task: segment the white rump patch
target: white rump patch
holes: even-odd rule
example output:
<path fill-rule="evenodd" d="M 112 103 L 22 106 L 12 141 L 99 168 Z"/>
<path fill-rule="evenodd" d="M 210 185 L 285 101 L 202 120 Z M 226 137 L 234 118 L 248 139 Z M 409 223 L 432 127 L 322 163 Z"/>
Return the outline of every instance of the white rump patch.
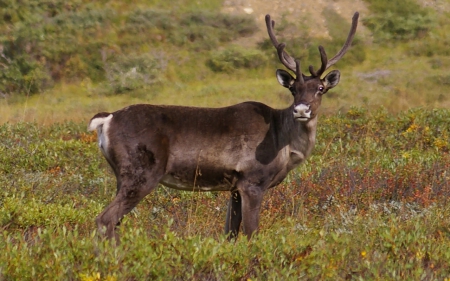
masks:
<path fill-rule="evenodd" d="M 97 129 L 98 127 L 98 126 L 102 125 L 106 122 L 110 120 L 113 116 L 112 114 L 111 114 L 106 117 L 98 117 L 94 119 L 91 120 L 89 125 L 88 127 L 88 131 L 93 131 Z"/>
<path fill-rule="evenodd" d="M 106 157 L 107 155 L 107 150 L 109 142 L 108 135 L 107 133 L 109 128 L 110 122 L 113 116 L 113 114 L 111 114 L 106 117 L 99 117 L 91 120 L 91 121 L 88 128 L 89 131 L 97 130 L 98 140 L 98 145 Z"/>

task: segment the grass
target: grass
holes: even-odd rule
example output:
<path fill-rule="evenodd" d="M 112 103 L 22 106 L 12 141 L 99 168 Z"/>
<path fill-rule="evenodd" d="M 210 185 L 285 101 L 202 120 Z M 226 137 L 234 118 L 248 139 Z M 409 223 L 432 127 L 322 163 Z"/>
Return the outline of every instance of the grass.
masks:
<path fill-rule="evenodd" d="M 137 90 L 129 94 L 113 95 L 102 92 L 101 86 L 86 80 L 79 84 L 62 83 L 50 90 L 39 94 L 0 101 L 0 123 L 24 121 L 45 124 L 70 120 L 87 122 L 92 115 L 100 111 L 113 111 L 133 103 L 174 104 L 176 105 L 221 107 L 249 100 L 261 101 L 275 108 L 285 108 L 292 102 L 289 92 L 280 86 L 276 80 L 273 69 L 269 67 L 251 70 L 237 70 L 233 73 L 215 73 L 206 69 L 193 73 L 179 74 L 173 61 L 168 67 L 168 81 L 163 81 L 152 87 Z M 328 113 L 349 110 L 351 106 L 374 108 L 384 107 L 394 114 L 412 108 L 448 108 L 450 104 L 450 97 L 446 94 L 450 87 L 445 74 L 448 58 L 443 56 L 427 57 L 415 57 L 405 56 L 405 44 L 392 47 L 373 46 L 367 53 L 365 62 L 345 68 L 345 57 L 337 67 L 342 72 L 340 85 L 326 95 L 323 104 L 323 112 Z"/>
<path fill-rule="evenodd" d="M 140 280 L 144 279 L 199 280 L 261 279 L 268 280 L 276 280 L 280 278 L 287 280 L 309 279 L 318 280 L 338 280 L 351 279 L 378 280 L 431 279 L 444 280 L 448 275 L 448 250 L 448 240 L 441 228 L 447 226 L 437 221 L 433 215 L 448 215 L 448 210 L 444 212 L 430 209 L 423 213 L 412 215 L 406 222 L 391 215 L 382 215 L 376 210 L 363 215 L 342 214 L 342 219 L 338 221 L 327 218 L 323 219 L 327 226 L 323 227 L 307 224 L 299 224 L 289 219 L 281 225 L 277 223 L 271 229 L 262 231 L 251 243 L 241 240 L 231 244 L 223 240 L 197 236 L 182 238 L 168 230 L 168 224 L 157 237 L 148 237 L 141 227 L 124 232 L 122 245 L 113 250 L 108 243 L 96 241 L 95 236 L 82 237 L 77 230 L 68 230 L 63 227 L 53 231 L 44 230 L 36 233 L 30 241 L 26 241 L 21 237 L 4 237 L 10 246 L 20 244 L 20 247 L 6 246 L 6 253 L 11 263 L 17 264 L 20 271 L 5 277 L 26 279 L 69 280 Z M 36 261 L 30 266 L 24 265 L 29 258 Z M 427 224 L 430 228 L 421 228 L 422 224 Z M 355 244 L 364 245 L 359 247 L 348 247 Z M 48 245 L 43 247 L 38 244 Z"/>
<path fill-rule="evenodd" d="M 289 96 L 277 82 L 274 78 L 269 80 L 255 76 L 246 79 L 246 89 L 242 89 L 242 81 L 226 74 L 212 74 L 201 81 L 186 83 L 178 81 L 173 83 L 169 86 L 156 86 L 152 89 L 137 91 L 130 95 L 107 95 L 99 93 L 95 85 L 88 82 L 80 85 L 62 84 L 56 88 L 45 93 L 26 97 L 14 103 L 3 102 L 0 106 L 2 113 L 0 123 L 24 121 L 29 122 L 37 122 L 44 125 L 67 120 L 80 121 L 87 120 L 99 111 L 114 111 L 133 103 L 171 104 L 190 106 L 205 106 L 216 107 L 225 106 L 252 99 L 265 100 L 275 107 L 287 107 L 290 102 Z M 267 88 L 273 89 L 273 95 L 267 95 Z M 208 80 L 214 80 L 219 82 L 213 84 Z"/>
<path fill-rule="evenodd" d="M 397 280 L 412 279 L 443 280 L 449 277 L 450 238 L 448 198 L 450 191 L 450 156 L 449 129 L 450 111 L 443 109 L 416 109 L 394 114 L 386 110 L 369 110 L 362 108 L 352 108 L 346 112 L 321 116 L 316 148 L 306 164 L 293 171 L 281 185 L 267 192 L 263 203 L 260 232 L 250 243 L 243 236 L 233 243 L 226 242 L 222 232 L 229 193 L 188 193 L 161 187 L 142 201 L 123 221 L 121 227 L 122 244 L 116 248 L 96 236 L 94 218 L 113 198 L 115 182 L 113 175 L 97 148 L 94 135 L 85 133 L 85 122 L 65 122 L 44 126 L 33 123 L 8 123 L 0 126 L 0 137 L 4 140 L 0 147 L 0 181 L 4 184 L 0 199 L 0 248 L 5 249 L 0 256 L 0 278 L 4 280 L 140 280 L 144 279 L 201 280 L 263 280 L 292 279 L 333 280 L 354 279 L 375 280 L 382 279 Z"/>

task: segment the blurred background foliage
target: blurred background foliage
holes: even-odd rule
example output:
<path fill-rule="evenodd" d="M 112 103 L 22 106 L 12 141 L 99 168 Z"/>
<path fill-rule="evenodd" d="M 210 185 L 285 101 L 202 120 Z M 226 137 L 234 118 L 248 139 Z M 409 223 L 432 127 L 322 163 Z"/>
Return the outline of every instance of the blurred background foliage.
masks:
<path fill-rule="evenodd" d="M 118 93 L 157 82 L 158 71 L 164 73 L 164 66 L 168 63 L 160 53 L 156 56 L 148 50 L 164 50 L 166 60 L 170 59 L 170 52 L 175 52 L 179 48 L 187 49 L 190 53 L 210 51 L 239 37 L 251 34 L 257 28 L 255 20 L 249 17 L 227 15 L 205 9 L 189 11 L 189 9 L 177 11 L 162 9 L 150 3 L 143 7 L 139 5 L 121 5 L 116 1 L 102 1 L 94 3 L 90 1 L 5 1 L 1 2 L 0 27 L 7 32 L 1 34 L 0 42 L 2 49 L 2 64 L 3 68 L 0 90 L 7 94 L 32 94 L 40 92 L 59 82 L 75 82 L 88 78 L 94 82 L 108 81 L 114 92 Z M 119 76 L 127 76 L 130 81 L 120 82 Z M 245 67 L 245 63 L 235 65 Z"/>
<path fill-rule="evenodd" d="M 24 100 L 19 96 L 28 96 L 57 88 L 62 84 L 81 85 L 79 91 L 86 92 L 82 82 L 92 84 L 87 92 L 108 95 L 120 93 L 132 93 L 152 89 L 165 89 L 195 80 L 217 73 L 224 73 L 228 79 L 252 77 L 255 72 L 265 79 L 273 79 L 273 67 L 280 67 L 273 47 L 267 37 L 259 38 L 253 46 L 244 42 L 266 26 L 252 15 L 222 12 L 222 0 L 208 1 L 178 0 L 177 4 L 159 0 L 134 2 L 110 0 L 96 1 L 73 0 L 69 1 L 53 0 L 44 1 L 28 0 L 21 1 L 5 0 L 0 2 L 0 69 L 0 91 L 4 105 Z M 419 67 L 436 70 L 422 81 L 431 84 L 450 85 L 448 74 L 442 74 L 449 66 L 450 18 L 446 12 L 438 12 L 417 0 L 364 0 L 367 10 L 362 13 L 360 26 L 351 51 L 345 57 L 339 69 L 354 68 L 347 76 L 352 84 L 355 79 L 367 80 L 367 74 L 377 82 L 389 87 L 389 92 L 395 92 L 397 77 L 402 77 L 406 84 L 414 84 L 416 73 L 401 72 L 384 77 L 377 75 L 382 59 L 392 56 L 401 61 L 397 65 L 407 65 L 409 60 L 421 58 L 433 58 L 428 61 L 421 60 Z M 311 29 L 315 23 L 308 16 L 294 21 L 286 15 L 276 19 L 276 31 L 280 41 L 285 42 L 290 53 L 304 62 L 305 67 L 312 62 L 318 63 L 318 45 L 324 45 L 330 57 L 335 54 L 345 41 L 350 20 L 342 17 L 331 5 L 321 12 L 328 31 L 328 36 L 313 36 Z M 443 90 L 432 85 L 419 90 L 429 89 L 435 101 L 438 97 L 434 94 Z M 354 96 L 361 95 L 350 86 L 344 86 L 343 90 Z M 409 106 L 424 106 L 424 100 L 419 97 L 417 102 L 412 102 Z M 447 96 L 440 96 L 439 103 L 448 102 Z M 368 103 L 370 97 L 362 97 L 361 101 Z M 363 73 L 373 68 L 374 74 Z M 386 62 L 385 68 L 392 67 Z M 170 86 L 163 81 L 171 81 Z"/>
<path fill-rule="evenodd" d="M 364 20 L 364 23 L 374 34 L 375 39 L 379 42 L 393 40 L 408 40 L 426 37 L 429 31 L 434 27 L 436 23 L 433 10 L 425 8 L 416 1 L 414 0 L 388 1 L 384 0 L 366 0 L 371 15 Z"/>

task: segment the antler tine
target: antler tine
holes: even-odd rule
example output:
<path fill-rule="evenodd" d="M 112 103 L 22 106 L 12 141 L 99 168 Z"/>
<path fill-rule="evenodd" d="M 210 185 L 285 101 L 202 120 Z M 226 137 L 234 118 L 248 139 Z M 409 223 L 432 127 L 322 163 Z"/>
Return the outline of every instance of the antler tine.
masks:
<path fill-rule="evenodd" d="M 320 77 L 324 72 L 327 68 L 327 63 L 328 61 L 326 53 L 323 47 L 324 46 L 319 46 L 319 50 L 321 57 L 321 67 L 316 73 L 314 70 L 312 65 L 309 66 L 309 70 L 312 76 L 315 77 Z"/>
<path fill-rule="evenodd" d="M 352 19 L 352 25 L 348 35 L 347 39 L 342 48 L 333 58 L 329 60 L 326 66 L 326 70 L 327 69 L 333 65 L 341 59 L 347 51 L 351 44 L 353 40 L 354 36 L 356 32 L 358 21 L 359 16 L 359 12 L 355 12 Z"/>
<path fill-rule="evenodd" d="M 284 65 L 290 70 L 295 72 L 296 70 L 296 64 L 294 59 L 285 51 L 284 52 L 285 44 L 281 43 L 279 43 L 275 36 L 274 31 L 275 22 L 271 19 L 269 14 L 267 14 L 265 18 L 268 34 L 272 42 L 272 43 L 277 50 L 278 56 L 283 65 Z"/>
<path fill-rule="evenodd" d="M 275 23 L 271 18 L 269 14 L 268 13 L 265 17 L 266 25 L 268 33 L 269 36 L 274 46 L 276 47 L 280 44 L 279 43 L 276 38 L 274 34 L 273 30 Z"/>
<path fill-rule="evenodd" d="M 287 46 L 283 43 L 281 43 L 276 47 L 279 59 L 282 63 L 284 65 L 289 69 L 292 71 L 296 72 L 296 64 L 294 59 L 284 51 L 285 46 Z"/>
<path fill-rule="evenodd" d="M 295 61 L 296 67 L 296 82 L 297 80 L 300 84 L 304 84 L 304 78 L 302 72 L 301 74 L 300 61 L 296 59 Z"/>

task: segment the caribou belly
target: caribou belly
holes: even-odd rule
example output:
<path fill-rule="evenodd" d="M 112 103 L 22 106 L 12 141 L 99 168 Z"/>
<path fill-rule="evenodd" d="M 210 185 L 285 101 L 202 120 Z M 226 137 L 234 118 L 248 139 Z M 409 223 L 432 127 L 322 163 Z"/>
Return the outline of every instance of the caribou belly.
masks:
<path fill-rule="evenodd" d="M 166 174 L 160 181 L 160 183 L 170 188 L 186 191 L 228 191 L 232 189 L 232 187 L 229 183 L 225 182 L 220 184 L 208 185 L 202 185 L 194 184 L 193 182 L 189 181 L 183 180 L 175 176 L 168 174 Z"/>

